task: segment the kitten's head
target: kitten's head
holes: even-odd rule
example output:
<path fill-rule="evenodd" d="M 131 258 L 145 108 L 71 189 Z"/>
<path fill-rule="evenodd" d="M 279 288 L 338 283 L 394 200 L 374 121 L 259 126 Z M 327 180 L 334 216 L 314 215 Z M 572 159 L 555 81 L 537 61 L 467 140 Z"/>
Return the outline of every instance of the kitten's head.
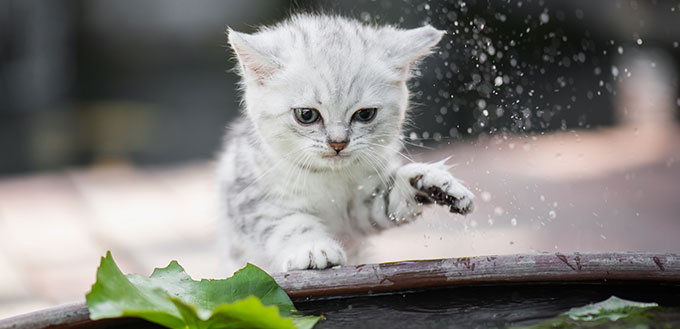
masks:
<path fill-rule="evenodd" d="M 416 63 L 431 52 L 431 48 L 438 43 L 444 33 L 429 26 L 408 30 L 386 26 L 380 27 L 365 25 L 356 21 L 334 16 L 298 15 L 285 22 L 250 35 L 228 30 L 229 40 L 238 58 L 243 89 L 246 113 L 254 124 L 269 152 L 294 162 L 299 166 L 319 170 L 340 169 L 356 163 L 376 166 L 392 157 L 398 149 L 402 126 L 405 120 L 409 97 L 406 83 Z"/>

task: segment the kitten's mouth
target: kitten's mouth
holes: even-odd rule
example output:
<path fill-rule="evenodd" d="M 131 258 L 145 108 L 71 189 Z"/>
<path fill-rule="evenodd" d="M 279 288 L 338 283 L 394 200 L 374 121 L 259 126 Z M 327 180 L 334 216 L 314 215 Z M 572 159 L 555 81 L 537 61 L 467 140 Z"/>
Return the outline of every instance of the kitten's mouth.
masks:
<path fill-rule="evenodd" d="M 346 153 L 336 153 L 334 154 L 323 154 L 322 157 L 325 158 L 334 160 L 338 160 L 349 157 L 350 155 Z"/>

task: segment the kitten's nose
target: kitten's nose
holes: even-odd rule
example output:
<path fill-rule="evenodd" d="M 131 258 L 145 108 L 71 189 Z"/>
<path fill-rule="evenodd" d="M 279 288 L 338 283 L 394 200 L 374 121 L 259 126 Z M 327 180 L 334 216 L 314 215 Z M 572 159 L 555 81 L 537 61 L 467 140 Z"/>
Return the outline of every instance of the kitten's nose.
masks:
<path fill-rule="evenodd" d="M 348 140 L 338 141 L 330 141 L 329 139 L 328 143 L 331 148 L 336 151 L 336 154 L 338 154 L 344 149 L 345 149 L 349 142 Z"/>

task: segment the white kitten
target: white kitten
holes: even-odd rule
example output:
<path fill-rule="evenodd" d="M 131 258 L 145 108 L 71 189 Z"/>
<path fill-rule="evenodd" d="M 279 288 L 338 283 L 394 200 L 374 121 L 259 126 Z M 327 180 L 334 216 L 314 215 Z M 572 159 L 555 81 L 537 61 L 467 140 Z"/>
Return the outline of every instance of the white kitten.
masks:
<path fill-rule="evenodd" d="M 297 15 L 285 22 L 250 35 L 229 30 L 229 40 L 238 58 L 245 106 L 242 118 L 230 127 L 218 168 L 221 237 L 225 254 L 233 263 L 233 269 L 249 261 L 271 271 L 316 268 L 320 269 L 346 263 L 357 251 L 358 242 L 366 236 L 411 221 L 420 214 L 424 204 L 435 202 L 449 206 L 452 212 L 467 213 L 473 209 L 473 194 L 451 175 L 444 163 L 412 163 L 402 166 L 398 156 L 403 125 L 407 114 L 409 95 L 406 83 L 418 61 L 431 52 L 444 33 L 429 26 L 408 30 L 387 26 L 379 27 L 336 16 Z"/>

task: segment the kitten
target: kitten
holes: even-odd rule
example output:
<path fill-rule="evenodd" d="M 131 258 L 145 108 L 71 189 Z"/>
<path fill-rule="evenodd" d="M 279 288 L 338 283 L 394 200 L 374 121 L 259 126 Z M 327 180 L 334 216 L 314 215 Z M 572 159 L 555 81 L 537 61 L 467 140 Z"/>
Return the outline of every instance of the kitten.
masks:
<path fill-rule="evenodd" d="M 358 242 L 368 235 L 409 222 L 419 216 L 424 204 L 435 203 L 448 206 L 452 212 L 464 214 L 473 209 L 473 194 L 452 176 L 444 162 L 400 164 L 402 130 L 407 114 L 409 95 L 407 83 L 415 66 L 440 40 L 444 33 L 430 26 L 407 30 L 386 26 L 379 27 L 336 16 L 298 15 L 284 22 L 249 35 L 228 29 L 229 40 L 239 62 L 244 108 L 242 117 L 229 128 L 218 166 L 218 187 L 221 234 L 227 256 L 238 266 L 248 261 L 271 271 L 284 271 L 300 269 L 320 269 L 344 264 L 358 252 Z"/>

